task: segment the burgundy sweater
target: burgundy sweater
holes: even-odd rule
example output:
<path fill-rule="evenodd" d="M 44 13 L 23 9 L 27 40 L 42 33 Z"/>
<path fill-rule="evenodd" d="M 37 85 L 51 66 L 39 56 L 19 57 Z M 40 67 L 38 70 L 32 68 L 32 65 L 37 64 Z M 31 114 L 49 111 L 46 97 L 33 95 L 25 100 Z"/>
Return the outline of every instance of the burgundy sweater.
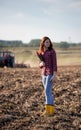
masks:
<path fill-rule="evenodd" d="M 43 53 L 42 56 L 44 60 L 45 64 L 45 66 L 41 68 L 42 74 L 43 75 L 53 75 L 53 72 L 56 71 L 57 71 L 57 62 L 56 53 L 54 49 L 50 50 L 48 50 Z"/>

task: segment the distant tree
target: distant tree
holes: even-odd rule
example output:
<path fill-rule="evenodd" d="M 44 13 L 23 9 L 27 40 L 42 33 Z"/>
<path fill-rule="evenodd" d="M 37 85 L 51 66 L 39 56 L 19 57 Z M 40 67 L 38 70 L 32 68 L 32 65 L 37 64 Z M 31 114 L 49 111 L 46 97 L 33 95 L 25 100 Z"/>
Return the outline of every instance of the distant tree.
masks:
<path fill-rule="evenodd" d="M 81 42 L 79 43 L 77 44 L 81 46 Z"/>
<path fill-rule="evenodd" d="M 37 48 L 40 44 L 40 41 L 42 40 L 39 39 L 33 39 L 29 42 L 28 46 L 34 46 L 32 47 L 37 46 Z"/>
<path fill-rule="evenodd" d="M 19 46 L 23 46 L 23 42 L 18 40 L 19 41 L 12 41 L 0 40 L 0 47 L 10 47 Z"/>
<path fill-rule="evenodd" d="M 66 42 L 63 41 L 59 43 L 59 47 L 63 49 L 65 49 L 69 48 L 70 44 Z"/>

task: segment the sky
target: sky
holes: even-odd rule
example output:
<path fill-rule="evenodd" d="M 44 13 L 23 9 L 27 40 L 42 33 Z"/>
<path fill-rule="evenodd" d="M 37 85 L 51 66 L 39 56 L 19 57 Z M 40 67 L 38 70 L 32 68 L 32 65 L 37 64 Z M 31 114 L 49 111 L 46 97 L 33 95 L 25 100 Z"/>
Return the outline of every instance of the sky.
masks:
<path fill-rule="evenodd" d="M 81 42 L 81 0 L 0 0 L 0 40 L 20 40 L 25 43 L 27 43 L 31 41 L 33 39 L 42 39 L 42 37 L 47 36 L 54 42 L 58 42 L 65 41 L 73 43 L 77 43 Z"/>

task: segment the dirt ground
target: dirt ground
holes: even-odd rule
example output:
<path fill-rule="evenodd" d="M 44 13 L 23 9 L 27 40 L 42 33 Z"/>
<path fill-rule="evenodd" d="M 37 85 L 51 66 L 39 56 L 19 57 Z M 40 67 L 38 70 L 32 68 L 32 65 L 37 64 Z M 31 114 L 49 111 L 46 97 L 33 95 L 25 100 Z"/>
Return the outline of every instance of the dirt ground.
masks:
<path fill-rule="evenodd" d="M 63 66 L 58 68 L 58 78 L 59 78 L 53 89 L 53 94 L 55 98 L 55 112 L 54 116 L 50 117 L 45 116 L 41 116 L 41 113 L 44 109 L 44 104 L 45 100 L 43 88 L 41 80 L 40 69 L 38 68 L 20 68 L 22 69 L 16 68 L 12 69 L 8 68 L 0 68 L 0 130 L 80 130 L 81 128 L 81 66 Z"/>

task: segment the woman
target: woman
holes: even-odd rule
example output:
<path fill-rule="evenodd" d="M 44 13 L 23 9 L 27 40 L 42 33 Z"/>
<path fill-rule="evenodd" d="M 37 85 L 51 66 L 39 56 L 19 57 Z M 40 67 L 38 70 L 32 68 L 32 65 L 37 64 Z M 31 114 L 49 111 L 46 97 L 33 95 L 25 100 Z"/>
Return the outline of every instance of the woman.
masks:
<path fill-rule="evenodd" d="M 45 37 L 42 38 L 40 45 L 39 51 L 37 52 L 37 56 L 38 55 L 40 59 L 40 63 L 39 65 L 41 69 L 42 79 L 43 84 L 44 88 L 46 102 L 45 103 L 45 110 L 43 114 L 41 115 L 47 114 L 45 115 L 49 115 L 49 116 L 54 114 L 54 98 L 52 94 L 52 88 L 56 79 L 57 67 L 57 62 L 56 53 L 53 47 L 53 45 L 50 39 L 50 38 L 45 36 Z"/>

